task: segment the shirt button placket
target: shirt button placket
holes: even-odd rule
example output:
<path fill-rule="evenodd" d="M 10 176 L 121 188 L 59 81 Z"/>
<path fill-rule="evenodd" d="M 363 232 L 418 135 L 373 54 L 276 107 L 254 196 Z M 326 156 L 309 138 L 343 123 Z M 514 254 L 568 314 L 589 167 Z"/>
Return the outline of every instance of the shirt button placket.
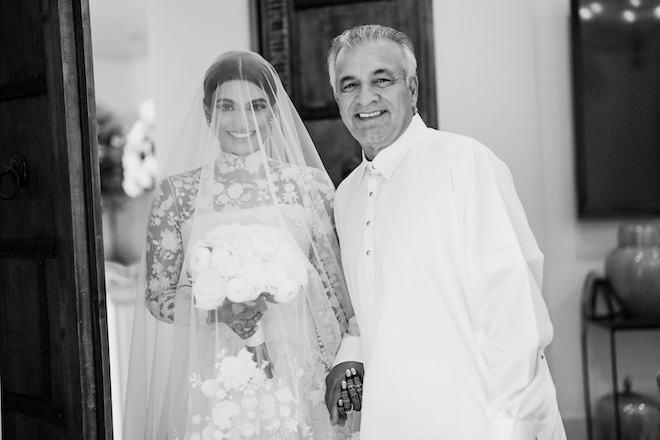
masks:
<path fill-rule="evenodd" d="M 373 306 L 375 295 L 375 284 L 374 261 L 373 249 L 374 241 L 374 229 L 372 226 L 372 219 L 374 218 L 376 198 L 379 182 L 379 175 L 375 173 L 371 172 L 368 179 L 367 190 L 366 216 L 364 236 L 364 243 L 365 273 L 368 303 Z"/>

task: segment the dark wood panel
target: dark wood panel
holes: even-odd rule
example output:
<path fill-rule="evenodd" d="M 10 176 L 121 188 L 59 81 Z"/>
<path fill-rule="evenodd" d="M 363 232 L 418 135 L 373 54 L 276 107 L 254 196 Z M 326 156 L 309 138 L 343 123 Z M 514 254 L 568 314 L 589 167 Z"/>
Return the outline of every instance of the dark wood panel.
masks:
<path fill-rule="evenodd" d="M 44 36 L 41 26 L 42 16 L 41 6 L 45 2 L 39 1 L 11 0 L 1 0 L 0 5 L 0 17 L 2 17 L 2 24 L 0 28 L 0 54 L 4 54 L 0 63 L 0 86 L 16 80 L 45 73 L 45 61 L 43 40 Z M 4 56 L 9 53 L 20 53 L 22 58 L 19 62 L 17 57 Z"/>
<path fill-rule="evenodd" d="M 362 159 L 360 146 L 355 140 L 339 118 L 323 120 L 310 120 L 305 123 L 311 137 L 318 143 L 322 144 L 325 147 L 319 149 L 319 154 L 333 182 L 337 185 L 360 163 Z"/>
<path fill-rule="evenodd" d="M 41 407 L 50 407 L 52 403 L 51 352 L 49 333 L 49 319 L 47 303 L 48 288 L 44 268 L 45 263 L 43 259 L 16 258 L 8 257 L 0 257 L 0 273 L 12 274 L 0 280 L 0 314 L 3 318 L 0 324 L 0 369 L 3 373 L 3 391 L 22 399 L 24 411 L 36 406 L 31 412 L 38 414 Z"/>
<path fill-rule="evenodd" d="M 27 166 L 27 176 L 15 199 L 11 201 L 0 200 L 1 209 L 12 215 L 0 215 L 0 238 L 8 239 L 54 237 L 56 228 L 54 220 L 56 192 L 63 187 L 57 180 L 54 171 L 54 153 L 56 145 L 52 130 L 52 118 L 49 109 L 48 95 L 42 94 L 0 102 L 0 128 L 2 144 L 0 151 L 0 169 L 8 165 L 14 153 L 19 152 L 25 159 Z"/>
<path fill-rule="evenodd" d="M 326 59 L 332 38 L 345 30 L 360 24 L 377 23 L 393 27 L 398 26 L 398 1 L 366 1 L 328 6 L 307 7 L 297 11 L 293 36 L 292 64 L 294 77 L 298 79 L 294 94 L 296 106 L 304 119 L 315 119 L 330 116 L 339 117 L 338 111 L 329 82 Z M 318 38 L 308 38 L 313 35 L 318 35 Z"/>
<path fill-rule="evenodd" d="M 17 98 L 39 94 L 42 94 L 46 92 L 46 77 L 42 73 L 34 76 L 29 77 L 2 84 L 0 84 L 0 101 L 4 101 Z"/>

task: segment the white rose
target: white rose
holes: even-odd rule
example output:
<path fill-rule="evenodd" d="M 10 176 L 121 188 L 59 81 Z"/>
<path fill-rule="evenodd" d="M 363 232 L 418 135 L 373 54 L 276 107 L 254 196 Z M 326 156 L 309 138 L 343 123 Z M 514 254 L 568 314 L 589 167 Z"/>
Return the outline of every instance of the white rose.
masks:
<path fill-rule="evenodd" d="M 263 289 L 265 282 L 265 275 L 263 269 L 261 265 L 252 263 L 246 264 L 241 272 L 241 278 L 244 280 L 250 285 L 257 289 Z"/>
<path fill-rule="evenodd" d="M 223 276 L 229 278 L 235 276 L 241 268 L 241 259 L 233 255 L 222 253 L 218 253 L 215 258 L 212 251 L 211 258 L 211 264 L 212 268 L 219 272 Z"/>
<path fill-rule="evenodd" d="M 278 264 L 274 263 L 266 263 L 263 268 L 264 280 L 267 286 L 271 286 L 276 288 L 283 284 L 287 279 L 287 272 L 285 268 Z"/>
<path fill-rule="evenodd" d="M 232 253 L 243 258 L 253 256 L 254 254 L 254 250 L 252 240 L 249 238 L 239 238 L 234 240 L 231 246 L 232 250 Z"/>
<path fill-rule="evenodd" d="M 292 262 L 294 255 L 290 245 L 283 240 L 272 255 L 272 259 L 277 263 L 284 266 L 288 266 Z"/>
<path fill-rule="evenodd" d="M 235 278 L 230 280 L 227 284 L 226 289 L 227 298 L 231 301 L 235 303 L 243 303 L 249 301 L 254 300 L 253 295 L 253 288 L 244 280 L 240 278 Z"/>
<path fill-rule="evenodd" d="M 278 239 L 276 235 L 269 231 L 264 230 L 255 233 L 252 237 L 252 243 L 254 251 L 256 254 L 261 256 L 271 254 L 276 248 L 278 243 Z"/>
<path fill-rule="evenodd" d="M 274 297 L 274 300 L 278 303 L 285 303 L 291 301 L 298 293 L 301 289 L 300 285 L 292 279 L 288 279 L 272 293 Z"/>
<path fill-rule="evenodd" d="M 225 281 L 220 274 L 213 270 L 209 270 L 199 274 L 196 279 L 192 287 L 192 292 L 195 299 L 195 306 L 200 309 L 205 310 L 213 310 L 222 305 L 226 297 L 225 290 Z"/>
<path fill-rule="evenodd" d="M 198 247 L 193 251 L 191 255 L 189 264 L 191 273 L 193 277 L 197 277 L 200 273 L 206 270 L 210 267 L 211 263 L 211 252 L 208 248 L 204 247 Z"/>

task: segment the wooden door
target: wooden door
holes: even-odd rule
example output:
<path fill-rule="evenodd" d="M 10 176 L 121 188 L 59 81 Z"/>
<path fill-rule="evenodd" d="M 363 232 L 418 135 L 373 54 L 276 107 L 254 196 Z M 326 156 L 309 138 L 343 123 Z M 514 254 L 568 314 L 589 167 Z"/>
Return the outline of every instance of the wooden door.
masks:
<path fill-rule="evenodd" d="M 104 301 L 101 234 L 99 205 L 96 196 L 99 186 L 95 140 L 94 110 L 88 6 L 87 0 L 1 0 L 0 5 L 0 361 L 2 439 L 111 439 L 109 378 Z"/>
<path fill-rule="evenodd" d="M 419 112 L 427 125 L 437 128 L 432 8 L 432 0 L 253 0 L 251 4 L 253 43 L 254 49 L 271 62 L 280 75 L 310 134 L 335 185 L 345 178 L 361 160 L 361 149 L 341 121 L 329 82 L 326 64 L 326 57 L 332 38 L 349 28 L 361 24 L 382 24 L 405 32 L 413 42 L 418 63 L 418 74 L 420 86 L 418 105 Z"/>

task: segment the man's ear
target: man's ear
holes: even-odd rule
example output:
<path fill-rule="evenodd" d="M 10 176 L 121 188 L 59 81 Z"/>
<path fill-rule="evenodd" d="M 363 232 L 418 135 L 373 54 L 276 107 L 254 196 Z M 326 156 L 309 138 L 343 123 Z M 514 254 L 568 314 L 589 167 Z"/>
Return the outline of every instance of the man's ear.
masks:
<path fill-rule="evenodd" d="M 417 75 L 415 75 L 410 79 L 409 83 L 409 87 L 411 92 L 411 103 L 415 114 L 417 111 L 418 92 L 419 90 L 418 83 L 418 79 Z"/>

